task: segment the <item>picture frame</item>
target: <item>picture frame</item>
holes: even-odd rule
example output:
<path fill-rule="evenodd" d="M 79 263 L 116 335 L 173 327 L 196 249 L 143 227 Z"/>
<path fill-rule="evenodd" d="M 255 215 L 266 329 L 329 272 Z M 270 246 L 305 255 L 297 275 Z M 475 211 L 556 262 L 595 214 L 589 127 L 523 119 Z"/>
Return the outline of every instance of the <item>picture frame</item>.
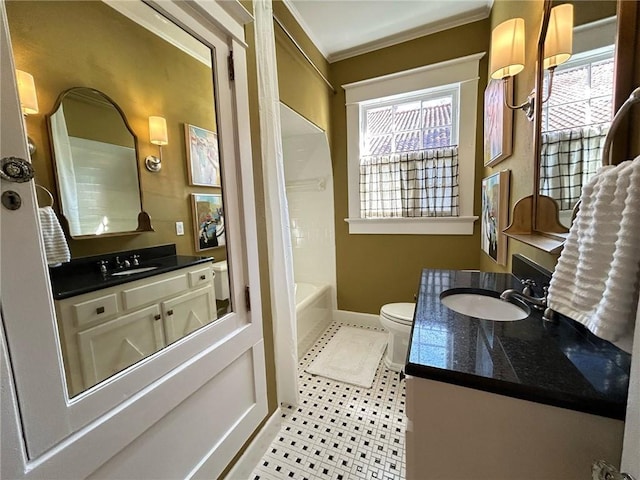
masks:
<path fill-rule="evenodd" d="M 508 226 L 509 208 L 510 170 L 503 170 L 487 177 L 482 180 L 482 203 L 481 226 L 481 248 L 490 258 L 500 265 L 507 265 L 507 243 L 508 239 L 502 231 Z"/>
<path fill-rule="evenodd" d="M 191 193 L 193 220 L 193 228 L 195 243 L 195 251 L 197 252 L 214 248 L 226 245 L 225 227 L 222 194 L 217 194 Z"/>
<path fill-rule="evenodd" d="M 186 153 L 188 169 L 189 185 L 195 186 L 214 187 L 221 187 L 220 164 L 218 138 L 217 133 L 192 125 L 185 123 L 185 137 Z"/>
<path fill-rule="evenodd" d="M 512 153 L 512 142 L 513 110 L 507 107 L 505 103 L 505 90 L 507 102 L 512 102 L 513 98 L 513 77 L 509 77 L 506 81 L 506 89 L 503 85 L 503 80 L 490 79 L 484 93 L 484 167 L 492 167 L 509 157 Z"/>

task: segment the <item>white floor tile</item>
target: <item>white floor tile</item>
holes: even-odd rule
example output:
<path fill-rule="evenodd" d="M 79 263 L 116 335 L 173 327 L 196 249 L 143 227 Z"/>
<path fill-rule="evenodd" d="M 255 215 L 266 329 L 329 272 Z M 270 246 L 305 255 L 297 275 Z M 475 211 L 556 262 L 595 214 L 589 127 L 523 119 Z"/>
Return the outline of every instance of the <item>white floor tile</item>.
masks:
<path fill-rule="evenodd" d="M 281 430 L 252 474 L 251 480 L 357 480 L 361 479 L 404 480 L 405 466 L 404 444 L 405 416 L 405 387 L 398 374 L 387 369 L 381 360 L 371 390 L 305 373 L 304 369 L 323 349 L 327 343 L 338 331 L 340 324 L 333 323 L 299 363 L 300 404 L 298 408 L 284 407 L 282 416 L 283 422 Z"/>

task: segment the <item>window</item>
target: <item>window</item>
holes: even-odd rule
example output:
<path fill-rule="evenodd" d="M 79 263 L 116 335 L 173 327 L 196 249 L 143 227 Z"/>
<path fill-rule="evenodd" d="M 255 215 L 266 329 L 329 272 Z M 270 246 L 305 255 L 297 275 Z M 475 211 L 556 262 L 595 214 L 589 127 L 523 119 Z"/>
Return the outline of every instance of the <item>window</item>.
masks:
<path fill-rule="evenodd" d="M 478 65 L 484 53 L 343 86 L 346 90 L 349 182 L 349 233 L 429 234 L 473 234 L 473 208 L 476 135 Z"/>

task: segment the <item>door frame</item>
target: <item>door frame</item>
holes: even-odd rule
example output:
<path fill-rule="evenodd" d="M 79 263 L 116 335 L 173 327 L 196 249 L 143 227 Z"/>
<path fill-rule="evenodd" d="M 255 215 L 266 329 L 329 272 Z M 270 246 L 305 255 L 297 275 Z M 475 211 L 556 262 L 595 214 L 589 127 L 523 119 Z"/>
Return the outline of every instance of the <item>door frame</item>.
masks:
<path fill-rule="evenodd" d="M 85 478 L 162 419 L 235 360 L 250 352 L 254 363 L 253 378 L 249 379 L 255 387 L 255 406 L 244 416 L 255 429 L 267 412 L 254 188 L 249 121 L 244 24 L 253 19 L 238 2 L 197 0 L 188 2 L 154 0 L 147 3 L 215 49 L 217 106 L 224 171 L 224 195 L 228 214 L 227 229 L 235 239 L 228 247 L 233 312 L 121 374 L 72 399 L 68 399 L 47 266 L 39 232 L 34 182 L 18 184 L 2 181 L 3 190 L 16 190 L 23 199 L 22 209 L 11 212 L 3 208 L 0 215 L 5 231 L 0 252 L 2 286 L 2 329 L 0 333 L 0 353 L 2 357 L 2 473 L 9 478 L 60 477 Z M 28 157 L 25 129 L 17 96 L 5 5 L 2 0 L 0 6 L 2 126 L 1 133 L 2 156 Z M 227 53 L 234 52 L 235 82 L 227 80 Z M 250 287 L 251 311 L 245 303 L 245 287 Z M 230 435 L 232 442 L 242 444 L 246 438 Z M 245 423 L 240 430 L 246 431 L 249 425 Z"/>

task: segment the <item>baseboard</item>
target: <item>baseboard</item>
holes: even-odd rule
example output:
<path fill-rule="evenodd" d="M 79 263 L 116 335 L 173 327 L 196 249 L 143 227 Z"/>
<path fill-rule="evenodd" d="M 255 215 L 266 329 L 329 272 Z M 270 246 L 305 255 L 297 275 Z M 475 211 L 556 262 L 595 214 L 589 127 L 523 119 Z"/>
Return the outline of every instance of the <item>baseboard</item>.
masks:
<path fill-rule="evenodd" d="M 378 315 L 363 313 L 340 310 L 335 310 L 333 313 L 333 320 L 338 323 L 353 325 L 372 328 L 378 328 L 382 329 Z"/>
<path fill-rule="evenodd" d="M 272 442 L 279 432 L 282 424 L 282 411 L 278 408 L 271 416 L 264 425 L 242 455 L 224 478 L 224 480 L 247 480 L 262 458 Z"/>

